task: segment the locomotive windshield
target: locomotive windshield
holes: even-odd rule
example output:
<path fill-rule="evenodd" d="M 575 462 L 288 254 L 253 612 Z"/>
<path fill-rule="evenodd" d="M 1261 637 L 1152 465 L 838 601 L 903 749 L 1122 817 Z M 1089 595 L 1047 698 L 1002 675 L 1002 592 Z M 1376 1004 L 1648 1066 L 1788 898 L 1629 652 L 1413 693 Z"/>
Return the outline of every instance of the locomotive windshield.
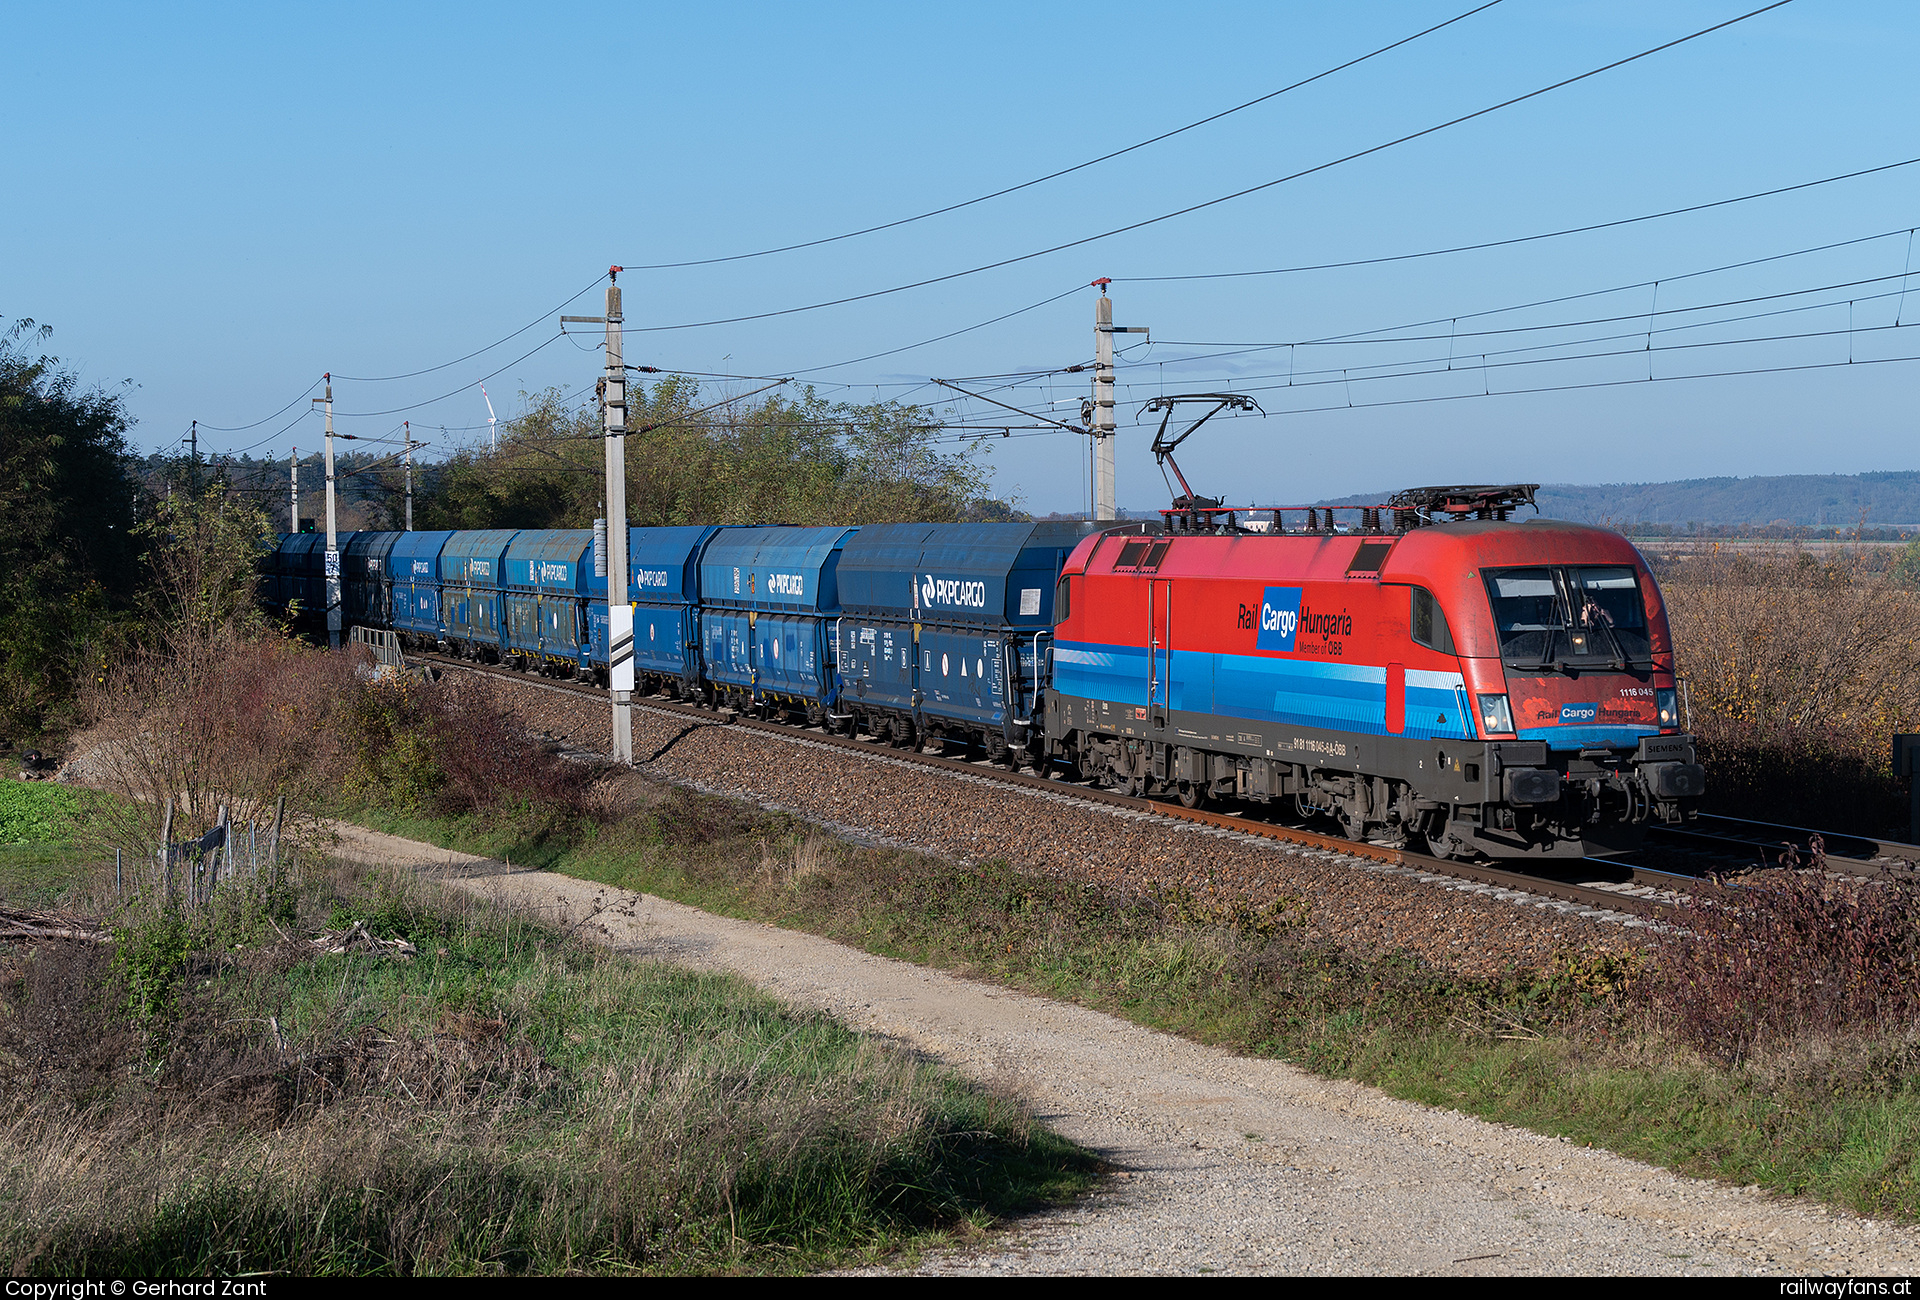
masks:
<path fill-rule="evenodd" d="M 1541 567 L 1484 571 L 1484 575 L 1501 644 L 1501 656 L 1509 666 L 1542 670 L 1595 667 L 1604 664 L 1651 669 L 1649 632 L 1635 570 L 1628 567 Z"/>

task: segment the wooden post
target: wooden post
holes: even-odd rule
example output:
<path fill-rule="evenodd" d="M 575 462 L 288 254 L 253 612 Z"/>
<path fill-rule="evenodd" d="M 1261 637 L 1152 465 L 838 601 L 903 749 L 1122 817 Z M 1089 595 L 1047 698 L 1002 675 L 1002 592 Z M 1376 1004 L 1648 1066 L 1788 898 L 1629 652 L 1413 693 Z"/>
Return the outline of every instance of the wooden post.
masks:
<path fill-rule="evenodd" d="M 173 798 L 169 796 L 166 802 L 163 820 L 161 853 L 162 859 L 163 894 L 164 905 L 171 907 L 173 899 L 172 886 L 172 846 L 170 836 L 173 817 Z"/>
<path fill-rule="evenodd" d="M 272 825 L 268 852 L 270 880 L 277 884 L 278 878 L 279 852 L 280 839 L 286 799 L 284 794 L 277 799 L 275 816 Z"/>

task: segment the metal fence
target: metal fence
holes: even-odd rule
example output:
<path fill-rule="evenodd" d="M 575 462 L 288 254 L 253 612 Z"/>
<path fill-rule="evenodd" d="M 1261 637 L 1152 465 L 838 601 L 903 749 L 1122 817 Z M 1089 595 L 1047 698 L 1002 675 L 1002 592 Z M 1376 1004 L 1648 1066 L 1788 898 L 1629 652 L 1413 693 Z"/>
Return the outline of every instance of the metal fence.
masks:
<path fill-rule="evenodd" d="M 374 629 L 356 625 L 350 629 L 350 644 L 368 646 L 373 652 L 377 671 L 381 674 L 396 673 L 405 668 L 398 633 L 392 630 Z"/>

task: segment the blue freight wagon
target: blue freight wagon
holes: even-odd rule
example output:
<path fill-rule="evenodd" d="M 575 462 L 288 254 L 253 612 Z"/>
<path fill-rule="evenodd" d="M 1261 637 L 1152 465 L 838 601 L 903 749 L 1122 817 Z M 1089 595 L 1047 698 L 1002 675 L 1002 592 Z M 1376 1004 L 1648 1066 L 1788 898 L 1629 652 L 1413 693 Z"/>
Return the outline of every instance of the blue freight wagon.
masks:
<path fill-rule="evenodd" d="M 340 548 L 343 610 L 342 629 L 356 625 L 383 629 L 391 626 L 392 588 L 387 559 L 397 539 L 404 535 L 391 532 L 358 531 Z"/>
<path fill-rule="evenodd" d="M 1073 522 L 878 526 L 865 528 L 846 544 L 839 566 L 842 606 L 837 645 L 847 711 L 872 734 L 890 733 L 899 745 L 922 739 L 979 743 L 995 760 L 1026 753 L 1043 676 L 1057 574 L 1066 557 L 1091 526 Z"/>
<path fill-rule="evenodd" d="M 516 534 L 505 552 L 503 588 L 505 654 L 518 668 L 536 668 L 546 675 L 584 676 L 589 670 L 588 653 L 591 643 L 588 615 L 589 581 L 594 567 L 593 534 L 588 530 L 527 530 Z"/>
<path fill-rule="evenodd" d="M 517 530 L 487 530 L 455 533 L 441 551 L 439 559 L 443 616 L 450 648 L 463 657 L 498 663 L 504 652 L 501 585 L 506 553 Z"/>
<path fill-rule="evenodd" d="M 387 559 L 389 576 L 392 584 L 391 626 L 407 645 L 435 647 L 445 640 L 447 630 L 442 612 L 439 560 L 442 551 L 454 534 L 450 531 L 398 533 Z"/>
<path fill-rule="evenodd" d="M 643 694 L 658 690 L 680 698 L 699 698 L 703 695 L 699 632 L 694 615 L 698 598 L 700 559 L 710 540 L 724 530 L 716 525 L 629 529 L 629 538 L 636 688 Z"/>
<path fill-rule="evenodd" d="M 325 633 L 326 625 L 326 590 L 324 570 L 326 539 L 323 533 L 282 534 L 282 540 L 269 567 L 277 612 L 300 631 Z M 358 534 L 351 532 L 336 533 L 337 545 L 343 553 Z"/>
<path fill-rule="evenodd" d="M 856 528 L 743 527 L 727 529 L 708 541 L 699 564 L 700 642 L 704 669 L 717 701 L 760 714 L 800 713 L 815 726 L 827 720 L 838 699 L 838 683 L 832 660 L 833 624 L 840 611 L 836 570 L 843 544 Z"/>

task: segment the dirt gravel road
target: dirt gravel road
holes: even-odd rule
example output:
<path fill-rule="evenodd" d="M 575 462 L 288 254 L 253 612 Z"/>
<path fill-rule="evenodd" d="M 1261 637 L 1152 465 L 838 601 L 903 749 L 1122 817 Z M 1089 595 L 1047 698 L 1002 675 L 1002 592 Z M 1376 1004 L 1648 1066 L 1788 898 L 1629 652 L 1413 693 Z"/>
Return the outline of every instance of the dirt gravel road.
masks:
<path fill-rule="evenodd" d="M 1020 1090 L 1045 1123 L 1104 1156 L 1119 1172 L 1080 1205 L 1023 1220 L 982 1246 L 923 1260 L 921 1271 L 937 1274 L 1565 1274 L 1908 1273 L 1920 1262 L 1920 1235 L 1912 1230 L 1671 1174 L 1597 1150 L 1400 1101 L 1359 1085 L 1327 1081 L 1278 1062 L 1242 1058 L 1088 1010 L 873 956 L 818 937 L 732 919 L 562 876 L 526 871 L 358 828 L 341 826 L 341 856 L 421 867 L 457 886 L 539 910 L 627 952 L 741 975 L 786 1000 L 824 1010 L 860 1029 L 890 1036 L 965 1073 Z"/>

